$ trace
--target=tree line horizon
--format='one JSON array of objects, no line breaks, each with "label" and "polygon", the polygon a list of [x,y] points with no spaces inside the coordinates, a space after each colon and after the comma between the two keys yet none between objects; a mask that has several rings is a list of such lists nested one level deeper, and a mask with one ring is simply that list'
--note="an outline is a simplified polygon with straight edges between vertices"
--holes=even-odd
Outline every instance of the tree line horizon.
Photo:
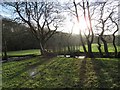
[{"label": "tree line horizon", "polygon": [[[109,41],[113,44],[114,50],[114,57],[117,57],[119,53],[118,54],[118,50],[116,46],[116,35],[114,34],[118,33],[119,28],[118,24],[119,18],[115,15],[119,12],[116,12],[116,8],[120,5],[112,4],[114,1],[108,0],[105,2],[104,2],[97,4],[93,7],[88,0],[81,0],[80,2],[76,2],[75,0],[72,1],[70,5],[68,2],[67,9],[67,10],[71,12],[75,16],[78,23],[80,22],[79,15],[79,10],[82,10],[82,12],[85,22],[86,20],[86,25],[88,34],[84,33],[84,38],[81,32],[82,31],[79,27],[80,33],[77,38],[78,39],[74,39],[71,42],[71,35],[73,37],[71,34],[71,33],[64,35],[64,33],[60,36],[59,37],[63,36],[61,37],[67,36],[64,38],[67,38],[65,42],[64,40],[64,43],[67,43],[68,51],[70,51],[70,43],[74,43],[72,45],[76,44],[75,41],[77,41],[77,44],[82,45],[83,49],[84,52],[87,57],[94,57],[94,55],[92,49],[92,44],[96,42],[98,44],[98,48],[100,57],[110,57],[110,55],[108,50],[109,44],[108,46]],[[61,10],[62,6],[59,5],[59,2],[49,2],[43,1],[41,2],[23,2],[3,3],[3,6],[10,6],[14,9],[14,13],[15,13],[19,16],[14,19],[18,22],[19,21],[21,21],[29,26],[29,30],[28,31],[36,38],[36,42],[39,43],[38,47],[39,47],[41,54],[42,55],[46,55],[51,52],[48,51],[50,50],[46,50],[46,47],[48,43],[49,43],[49,47],[53,47],[55,42],[51,42],[51,46],[50,43],[50,39],[53,39],[56,33],[58,33],[57,30],[62,24],[64,22],[65,16],[61,15]],[[93,18],[96,19],[97,25],[96,23],[95,29],[101,33],[97,33],[97,37],[93,31],[92,20]],[[106,38],[107,34],[106,37],[104,34],[106,30],[110,32],[114,32],[110,36],[111,41],[107,39]],[[102,52],[101,46],[103,43],[104,53]],[[107,14],[105,18],[104,14],[107,12],[104,11],[106,11],[108,12],[108,16]],[[94,14],[95,15],[99,15],[99,18],[95,18]],[[3,43],[5,47],[6,40],[3,40]],[[57,42],[59,46],[61,44]],[[67,46],[62,45],[65,47]],[[99,12],[97,10],[98,8]],[[58,38],[56,35],[57,38],[56,41]],[[87,46],[87,47],[85,46],[86,44]],[[4,47],[4,51],[5,51],[5,49]],[[71,5],[73,6],[68,6]],[[50,27],[52,26],[53,28]]]}]

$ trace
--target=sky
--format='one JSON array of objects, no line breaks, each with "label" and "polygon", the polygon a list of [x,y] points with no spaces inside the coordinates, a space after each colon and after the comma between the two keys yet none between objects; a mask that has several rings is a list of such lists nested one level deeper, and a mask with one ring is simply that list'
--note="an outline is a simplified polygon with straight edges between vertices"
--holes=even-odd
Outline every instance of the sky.
[{"label": "sky", "polygon": [[[79,29],[80,27],[83,31],[84,33],[86,28],[85,29],[86,25],[86,24],[83,18],[84,17],[80,17],[81,22],[80,23],[79,25],[77,22],[77,20],[75,16],[70,17],[72,16],[68,14],[70,13],[63,12],[65,13],[63,13],[66,18],[65,22],[64,23],[63,27],[62,27],[57,30],[62,31],[69,33],[71,33],[72,30],[73,34],[79,34]],[[4,8],[6,7],[2,7],[0,4],[0,13],[2,16],[12,18],[16,16],[11,12],[13,11],[6,9],[9,7]],[[68,2],[68,0],[61,0],[62,5],[64,2]],[[20,1],[18,0],[8,0],[11,1]],[[91,0],[89,1],[93,2],[96,0]],[[105,0],[98,0],[100,2]],[[79,0],[76,0],[77,3]],[[93,24],[95,23],[93,22],[92,22]],[[25,0],[20,0],[23,1]],[[72,18],[72,22],[71,20]]]}]

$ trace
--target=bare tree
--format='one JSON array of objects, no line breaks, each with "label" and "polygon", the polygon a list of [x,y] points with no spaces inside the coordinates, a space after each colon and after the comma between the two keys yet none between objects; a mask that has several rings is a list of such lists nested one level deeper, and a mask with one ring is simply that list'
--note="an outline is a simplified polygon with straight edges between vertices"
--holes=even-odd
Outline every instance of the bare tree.
[{"label": "bare tree", "polygon": [[[113,23],[115,24],[117,28],[115,32],[113,34],[113,45],[115,49],[115,57],[117,53],[117,49],[115,43],[115,34],[118,30],[118,27],[116,22],[112,20],[114,19],[111,18],[111,16],[113,13],[116,7],[119,7],[114,3],[113,3],[114,1],[107,0],[104,2],[98,2],[92,3],[94,4],[93,5],[90,3],[89,2],[88,0],[83,0],[80,2],[76,3],[75,0],[72,2],[74,3],[75,11],[78,23],[79,23],[78,7],[76,6],[78,5],[83,9],[80,9],[84,11],[83,12],[84,20],[85,20],[88,32],[88,36],[85,32],[84,35],[85,35],[88,47],[88,52],[86,51],[88,56],[91,57],[93,57],[92,49],[92,45],[94,37],[94,35],[92,23],[92,18],[94,21],[97,17],[99,24],[101,31],[98,35],[99,35],[98,38],[98,48],[101,58],[103,55],[101,48],[101,41],[102,41],[104,46],[105,56],[107,57],[111,56],[109,54],[108,47],[107,43],[108,45],[108,43],[105,38],[104,35],[107,30],[107,28],[105,28],[110,26],[107,26],[107,23],[110,23],[110,20],[108,19],[111,19],[113,25]],[[94,5],[96,6],[96,8],[92,8],[92,6]],[[95,11],[99,10],[99,12],[97,12]],[[99,13],[99,15],[97,16],[97,13]],[[107,13],[105,16],[106,11]],[[98,18],[99,17],[100,15],[100,18]],[[83,41],[82,39],[81,42]],[[82,5],[81,3],[82,1]],[[111,29],[113,29],[112,27]],[[80,36],[82,36],[81,34]],[[84,42],[82,43],[84,44]],[[82,46],[84,47],[84,45]],[[85,49],[84,50],[85,52]]]},{"label": "bare tree", "polygon": [[[87,56],[87,51],[84,43],[81,30],[80,31],[80,39],[85,53]],[[76,0],[73,0],[73,2],[75,9],[76,17],[79,24],[79,19],[78,12],[77,5],[75,1]]]},{"label": "bare tree", "polygon": [[103,13],[104,7],[106,3],[107,2],[104,2],[100,10],[101,14],[99,15],[101,15],[99,20],[101,21],[102,27],[101,26],[102,31],[100,35],[99,36],[99,37],[102,41],[104,44],[104,48],[107,58],[109,55],[108,48],[106,40],[103,38],[103,35],[105,31],[105,27],[106,21],[107,21],[109,17],[112,13],[110,13],[108,17],[104,20],[103,17]]},{"label": "bare tree", "polygon": [[115,34],[119,31],[119,27],[117,22],[114,20],[113,19],[111,15],[110,18],[113,24],[114,23],[116,25],[116,29],[113,34],[113,45],[115,49],[115,57],[117,57],[117,49],[115,41],[116,39]]},{"label": "bare tree", "polygon": [[[94,15],[94,9],[92,14],[91,15],[90,10],[90,4],[88,0],[83,1],[85,0],[80,1],[83,3],[81,5],[80,2],[77,4],[76,5],[75,0],[73,1],[75,2],[73,2],[75,7],[76,15],[78,22],[79,24],[79,18],[77,9],[77,5],[78,5],[82,8],[84,19],[86,23],[86,25],[88,32],[88,36],[85,32],[84,35],[85,35],[88,47],[88,53],[85,47],[85,45],[83,45],[84,51],[87,53],[88,57],[93,57],[92,49],[92,45],[94,37],[94,35],[92,25],[92,21],[91,18],[93,13]],[[84,43],[82,39],[82,35],[79,36],[81,36],[81,42]],[[81,34],[81,30],[80,33]]]},{"label": "bare tree", "polygon": [[59,26],[63,20],[60,14],[58,7],[57,7],[58,5],[54,2],[40,1],[42,2],[18,2],[10,3],[6,3],[6,5],[12,6],[14,8],[14,12],[19,16],[15,18],[21,20],[24,22],[24,23],[30,27],[30,31],[35,37],[38,41],[40,45],[40,50],[42,55],[44,55],[46,51],[45,50],[45,45],[46,43],[52,36],[57,30]]},{"label": "bare tree", "polygon": [[[116,4],[112,4],[114,1],[109,2],[109,0],[106,0],[106,2],[103,2],[99,4],[100,8],[100,15],[99,13],[100,17],[98,20],[99,24],[99,29],[100,27],[101,31],[98,37],[98,49],[100,53],[101,57],[103,57],[103,54],[101,48],[101,42],[99,41],[102,41],[104,45],[105,56],[107,57],[111,56],[109,54],[108,48],[108,44],[104,37],[104,35],[105,31],[110,30],[108,31],[113,32],[113,38],[113,45],[115,49],[115,56],[117,56],[117,48],[115,44],[115,35],[116,33],[119,29],[117,22],[113,20],[112,16],[116,14],[114,13],[115,9],[119,6],[117,5],[116,7]],[[114,32],[113,31],[114,29],[113,22],[115,24],[117,28]],[[107,9],[107,14],[105,17],[105,12]],[[109,5],[111,4],[112,5],[114,5],[110,7]],[[108,28],[112,26],[113,26],[112,28]],[[111,19],[112,23],[110,21]],[[107,7],[109,6],[110,8]]]},{"label": "bare tree", "polygon": [[[91,22],[90,5],[88,0],[86,0],[86,2],[84,0],[81,1],[83,2],[83,5],[78,4],[83,8],[84,19],[85,19],[86,24],[88,31],[89,32],[88,35],[85,34],[86,37],[86,40],[87,40],[87,45],[88,45],[88,55],[89,57],[93,57],[93,53],[92,53],[92,43],[93,43],[93,39],[94,39],[94,33],[93,33],[92,22]],[[88,19],[88,21],[89,23],[87,23],[87,19]],[[88,11],[86,12],[86,10]],[[88,13],[86,14],[86,13]],[[87,15],[87,14],[89,14]],[[87,17],[89,17],[87,18]]]}]

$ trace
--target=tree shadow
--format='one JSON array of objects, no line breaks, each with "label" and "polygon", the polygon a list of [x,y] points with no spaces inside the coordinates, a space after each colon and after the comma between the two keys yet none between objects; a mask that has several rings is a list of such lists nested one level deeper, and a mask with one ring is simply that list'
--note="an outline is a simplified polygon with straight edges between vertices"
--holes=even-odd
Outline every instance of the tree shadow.
[{"label": "tree shadow", "polygon": [[[31,78],[26,79],[25,82],[22,82],[17,86],[18,88],[25,84],[25,83],[31,79],[33,80],[33,82],[29,84],[32,86],[35,82],[40,80],[40,78],[33,78],[37,75],[40,74],[40,76],[45,76],[44,75],[43,71],[47,68],[49,68],[50,65],[54,63],[54,61],[51,63],[47,66],[46,66],[41,70],[37,72],[33,75],[32,74]],[[44,57],[44,59],[48,59],[48,58],[48,57]],[[50,60],[51,59],[51,60],[48,61],[51,62],[49,61],[53,60],[49,57]],[[41,78],[44,79],[43,77]],[[57,61],[57,60],[56,59],[56,61]],[[43,64],[43,63],[42,62],[42,64]],[[47,83],[47,82],[46,81],[46,83]]]},{"label": "tree shadow", "polygon": [[[27,62],[28,61],[26,60],[34,59],[32,58],[28,59],[24,59],[19,61],[14,61],[16,64],[16,62],[20,62],[24,60],[24,61],[27,61],[23,63],[17,64],[9,68],[9,69],[14,68],[21,67],[19,66],[24,66],[25,64],[25,66],[29,63],[31,62]],[[8,64],[6,65],[8,65],[12,64],[10,63]],[[8,69],[8,68],[7,67],[7,69]]]},{"label": "tree shadow", "polygon": [[[103,80],[104,80],[105,80],[105,76],[104,76],[102,71],[101,70],[103,66],[104,68],[104,64],[100,61],[97,60],[96,62],[95,58],[92,58],[91,61],[92,66],[93,64],[93,69],[95,72],[96,77],[97,75],[98,86],[96,87],[101,88],[106,88],[102,86],[106,86],[106,84]],[[101,78],[103,78],[103,79],[101,82]]]},{"label": "tree shadow", "polygon": [[79,81],[79,85],[78,88],[83,88],[84,86],[85,81],[86,77],[85,73],[86,75],[86,61],[87,63],[86,59],[84,59],[82,60],[80,66],[81,64],[80,69],[79,76],[80,74],[79,79],[80,77]]},{"label": "tree shadow", "polygon": [[[29,65],[25,66],[25,68],[17,72],[13,75],[9,76],[9,78],[7,78],[7,81],[15,78],[25,72],[31,69],[35,68],[40,65],[51,60],[51,58],[46,58],[48,59],[44,58],[39,58],[42,59],[37,62],[31,65]],[[15,66],[14,68],[16,68]],[[42,60],[42,61],[41,62],[41,60]],[[13,68],[13,67],[12,66],[12,68]],[[5,79],[4,80],[5,82]]]},{"label": "tree shadow", "polygon": [[91,61],[93,66],[93,68],[96,74],[99,84],[98,83],[98,88],[111,88],[114,83],[115,82],[117,81],[113,80],[113,77],[111,77],[111,69],[107,67],[107,65],[101,60],[92,59]]}]

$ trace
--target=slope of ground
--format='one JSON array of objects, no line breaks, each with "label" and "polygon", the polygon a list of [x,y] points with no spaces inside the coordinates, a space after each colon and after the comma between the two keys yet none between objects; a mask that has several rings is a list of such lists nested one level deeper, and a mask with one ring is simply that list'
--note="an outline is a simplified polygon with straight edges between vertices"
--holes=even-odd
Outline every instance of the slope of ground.
[{"label": "slope of ground", "polygon": [[49,58],[35,57],[37,58],[28,59],[20,61],[15,61],[4,63],[3,64],[3,88],[45,88],[78,88],[82,87],[103,88],[109,88],[120,87],[119,85],[120,85],[119,80],[118,65],[119,60],[117,59],[104,58],[100,59],[99,58],[93,59],[88,58],[86,59],[65,58],[59,58],[57,57],[53,58]]}]

